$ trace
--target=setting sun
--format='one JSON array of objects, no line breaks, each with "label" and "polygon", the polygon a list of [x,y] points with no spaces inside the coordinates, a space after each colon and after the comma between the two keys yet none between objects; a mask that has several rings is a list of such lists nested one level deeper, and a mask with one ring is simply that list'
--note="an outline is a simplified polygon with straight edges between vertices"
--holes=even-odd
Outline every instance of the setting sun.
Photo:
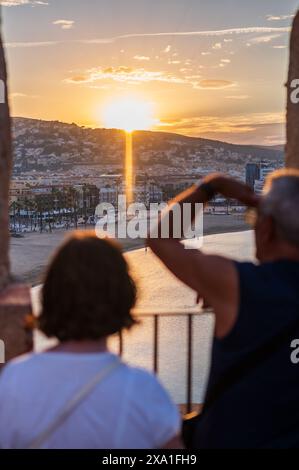
[{"label": "setting sun", "polygon": [[112,102],[107,105],[103,112],[103,117],[104,125],[109,128],[113,128],[122,129],[128,132],[131,132],[135,130],[146,130],[151,128],[155,124],[155,120],[153,116],[153,105],[149,102],[139,100],[132,98],[126,98]]}]

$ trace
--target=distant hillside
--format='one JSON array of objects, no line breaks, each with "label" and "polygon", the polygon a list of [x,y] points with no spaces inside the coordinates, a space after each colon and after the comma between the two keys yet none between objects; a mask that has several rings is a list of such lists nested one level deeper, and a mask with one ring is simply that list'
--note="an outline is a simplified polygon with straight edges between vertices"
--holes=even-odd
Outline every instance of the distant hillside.
[{"label": "distant hillside", "polygon": [[281,144],[280,145],[266,146],[262,146],[263,149],[269,149],[269,148],[274,150],[278,150],[282,152],[284,152],[284,150],[285,146]]},{"label": "distant hillside", "polygon": [[[74,124],[67,124],[56,121],[46,121],[23,118],[13,118],[14,151],[15,161],[15,171],[20,172],[35,170],[41,171],[52,170],[61,170],[80,165],[117,166],[122,165],[124,152],[124,131],[113,129],[92,129],[78,126]],[[276,162],[281,161],[283,157],[283,151],[277,148],[246,145],[238,145],[200,138],[190,137],[172,133],[145,131],[135,131],[134,136],[134,157],[139,169],[144,170],[152,169],[155,165],[171,167],[182,170],[207,167],[217,170],[224,170],[228,164],[237,169],[243,167],[247,161],[257,161],[266,160]]]}]

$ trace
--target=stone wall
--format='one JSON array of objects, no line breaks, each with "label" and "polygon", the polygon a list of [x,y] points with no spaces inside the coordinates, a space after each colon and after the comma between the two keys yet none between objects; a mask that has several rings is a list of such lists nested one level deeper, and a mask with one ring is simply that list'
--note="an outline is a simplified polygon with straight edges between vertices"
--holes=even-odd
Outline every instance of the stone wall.
[{"label": "stone wall", "polygon": [[[296,78],[299,82],[299,11],[294,19],[290,42],[290,55],[289,72],[287,84],[287,134],[286,157],[286,165],[289,167],[299,168],[299,103],[292,102],[291,98],[291,94],[294,89],[291,85]],[[299,88],[297,84],[297,89]]]},{"label": "stone wall", "polygon": [[11,133],[9,116],[9,112],[7,92],[7,80],[5,60],[1,37],[0,38],[0,85],[4,93],[1,93],[0,114],[0,291],[9,283],[9,243],[8,220],[8,193],[12,162],[11,151]]},{"label": "stone wall", "polygon": [[6,360],[10,359],[27,351],[32,347],[31,336],[26,329],[26,316],[31,311],[29,287],[13,284],[10,275],[9,250],[9,185],[12,165],[11,134],[8,99],[7,84],[7,76],[4,52],[1,37],[0,38],[0,87],[1,91],[0,114],[0,340],[4,342]]}]

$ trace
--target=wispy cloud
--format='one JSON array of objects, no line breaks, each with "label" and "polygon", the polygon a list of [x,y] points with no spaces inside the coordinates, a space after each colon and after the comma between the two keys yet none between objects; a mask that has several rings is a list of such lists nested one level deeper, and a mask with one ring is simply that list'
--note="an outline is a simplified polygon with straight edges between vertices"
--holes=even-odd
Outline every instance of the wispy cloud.
[{"label": "wispy cloud", "polygon": [[235,83],[231,81],[227,80],[206,79],[203,79],[198,83],[199,88],[210,89],[221,89],[233,86]]},{"label": "wispy cloud", "polygon": [[[9,43],[8,46],[12,48],[11,44],[15,47],[22,47],[47,46],[62,44],[72,42],[70,43],[85,44],[87,45],[92,44],[110,44],[120,40],[144,37],[172,37],[176,36],[183,37],[213,37],[256,34],[278,34],[289,33],[291,29],[290,27],[247,27],[243,28],[237,28],[218,30],[203,31],[169,32],[146,33],[126,34],[112,37],[108,37],[87,39],[81,39],[70,41],[54,41],[30,43],[20,42]],[[169,53],[172,47],[168,46],[164,49],[165,53]]]},{"label": "wispy cloud", "polygon": [[146,56],[139,55],[135,55],[133,58],[136,60],[141,61],[149,61],[150,59],[150,57]]},{"label": "wispy cloud", "polygon": [[280,21],[294,18],[295,15],[291,14],[289,15],[267,15],[266,17],[268,21]]},{"label": "wispy cloud", "polygon": [[180,69],[182,74],[178,74],[165,71],[154,71],[139,67],[118,66],[120,67],[93,68],[64,80],[66,83],[75,84],[94,84],[98,82],[102,82],[106,83],[113,82],[124,83],[130,85],[137,85],[143,83],[148,83],[155,82],[187,85],[195,89],[222,89],[234,86],[236,83],[232,81],[228,80],[208,79],[210,78],[203,79],[199,74],[185,74],[190,69]]},{"label": "wispy cloud", "polygon": [[89,70],[85,73],[72,77],[66,80],[69,83],[93,83],[99,81],[106,81],[108,80],[116,82],[120,82],[130,84],[134,84],[150,82],[163,82],[180,84],[181,83],[189,83],[189,80],[183,77],[180,77],[173,74],[162,71],[150,71],[143,68],[136,68],[124,66],[120,66],[118,67],[94,68]]},{"label": "wispy cloud", "polygon": [[52,46],[60,44],[60,42],[56,41],[42,41],[40,42],[19,42],[5,43],[5,47],[8,48],[24,48],[39,47]]},{"label": "wispy cloud", "polygon": [[[290,32],[291,27],[248,27],[225,29],[219,30],[197,31],[190,31],[180,32],[176,31],[168,32],[144,33],[137,33],[127,34],[111,37],[90,39],[84,40],[80,40],[79,42],[88,44],[105,43],[114,42],[118,40],[142,37],[167,37],[172,36],[192,37],[196,36],[203,37],[212,37],[225,36],[247,34],[254,34],[259,33],[263,34],[278,33],[286,33]],[[169,52],[168,48],[171,46],[167,46],[165,52]]]},{"label": "wispy cloud", "polygon": [[10,93],[10,98],[22,98],[27,97],[27,95],[23,93],[15,92],[14,93]]},{"label": "wispy cloud", "polygon": [[67,30],[72,29],[74,26],[75,22],[72,20],[58,19],[60,20],[53,21],[53,24],[56,25],[61,26],[62,29]]},{"label": "wispy cloud", "polygon": [[100,82],[107,84],[112,82],[121,83],[129,85],[136,85],[155,82],[176,84],[177,85],[185,85],[195,89],[221,89],[233,86],[236,83],[228,80],[202,79],[202,76],[198,74],[190,74],[190,69],[180,69],[180,73],[161,71],[146,70],[145,68],[137,67],[118,66],[120,67],[95,68],[87,70],[86,72],[80,73],[64,80],[66,83],[75,84],[87,84],[88,86],[92,86],[96,85]]},{"label": "wispy cloud", "polygon": [[36,95],[30,95],[20,92],[13,92],[11,93],[10,93],[9,97],[11,98],[9,99],[22,98],[37,98],[40,96]]},{"label": "wispy cloud", "polygon": [[40,5],[41,6],[47,6],[49,3],[45,1],[37,0],[0,0],[0,4],[1,6],[10,7],[26,5],[36,6]]},{"label": "wispy cloud", "polygon": [[285,117],[284,113],[252,113],[253,114],[227,116],[219,118],[219,116],[209,115],[171,120],[172,119],[161,121],[159,128],[161,130],[170,130],[190,135],[225,134],[247,134],[255,131],[259,128],[265,126],[285,124]]},{"label": "wispy cloud", "polygon": [[268,43],[282,36],[280,35],[282,34],[270,34],[272,35],[268,35],[260,36],[256,37],[248,41],[249,46],[250,45],[255,44],[259,44]]},{"label": "wispy cloud", "polygon": [[230,95],[225,97],[226,99],[237,100],[246,100],[250,98],[249,95]]}]

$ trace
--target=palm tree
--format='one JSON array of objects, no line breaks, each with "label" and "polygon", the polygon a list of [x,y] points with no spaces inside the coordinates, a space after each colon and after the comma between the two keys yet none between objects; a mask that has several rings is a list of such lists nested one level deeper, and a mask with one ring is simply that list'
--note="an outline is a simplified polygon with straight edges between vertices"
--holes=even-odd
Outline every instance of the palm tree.
[{"label": "palm tree", "polygon": [[13,213],[13,229],[15,233],[16,231],[16,201],[13,201],[12,205],[11,206]]},{"label": "palm tree", "polygon": [[78,224],[78,208],[77,204],[78,200],[77,201],[78,197],[77,191],[72,187],[69,187],[68,190],[68,204],[72,211],[72,213],[74,216],[74,221],[75,227],[77,230]]}]

